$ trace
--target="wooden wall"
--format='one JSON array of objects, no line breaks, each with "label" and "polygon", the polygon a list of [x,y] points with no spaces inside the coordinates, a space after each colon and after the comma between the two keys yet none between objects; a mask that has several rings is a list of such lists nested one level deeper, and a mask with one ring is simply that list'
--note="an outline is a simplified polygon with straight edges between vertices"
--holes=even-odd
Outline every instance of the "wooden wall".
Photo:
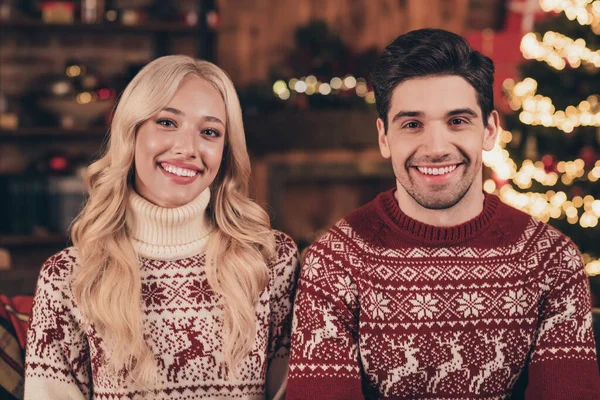
[{"label": "wooden wall", "polygon": [[357,53],[372,47],[382,49],[397,36],[410,30],[426,27],[438,27],[462,34],[468,30],[490,28],[498,24],[499,11],[503,6],[506,0],[218,0],[221,19],[218,34],[218,51],[217,58],[220,65],[230,73],[236,83],[242,85],[267,78],[270,66],[282,61],[293,44],[293,36],[296,28],[314,19],[325,20]]}]

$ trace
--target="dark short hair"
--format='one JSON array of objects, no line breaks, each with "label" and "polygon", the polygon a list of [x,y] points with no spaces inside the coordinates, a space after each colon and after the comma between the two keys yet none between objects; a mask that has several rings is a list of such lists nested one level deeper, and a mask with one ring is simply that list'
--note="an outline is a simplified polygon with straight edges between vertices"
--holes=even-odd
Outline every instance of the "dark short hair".
[{"label": "dark short hair", "polygon": [[493,95],[494,63],[490,58],[472,49],[464,38],[456,34],[443,30],[429,28],[411,31],[398,37],[383,51],[373,69],[371,77],[373,82],[377,111],[385,126],[386,131],[388,126],[387,115],[393,90],[403,81],[414,78],[454,75],[462,77],[477,91],[478,103],[482,111],[483,122],[487,127],[487,119],[494,108]]}]

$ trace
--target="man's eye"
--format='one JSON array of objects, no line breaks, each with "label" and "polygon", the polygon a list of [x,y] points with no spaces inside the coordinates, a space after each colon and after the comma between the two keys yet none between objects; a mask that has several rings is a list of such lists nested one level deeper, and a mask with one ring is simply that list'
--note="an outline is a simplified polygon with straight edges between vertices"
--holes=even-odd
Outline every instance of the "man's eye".
[{"label": "man's eye", "polygon": [[451,123],[454,125],[466,124],[468,122],[463,119],[459,118],[454,118],[456,119],[452,119]]},{"label": "man's eye", "polygon": [[403,126],[406,128],[411,129],[415,129],[419,127],[419,123],[414,121],[413,122],[409,122]]}]

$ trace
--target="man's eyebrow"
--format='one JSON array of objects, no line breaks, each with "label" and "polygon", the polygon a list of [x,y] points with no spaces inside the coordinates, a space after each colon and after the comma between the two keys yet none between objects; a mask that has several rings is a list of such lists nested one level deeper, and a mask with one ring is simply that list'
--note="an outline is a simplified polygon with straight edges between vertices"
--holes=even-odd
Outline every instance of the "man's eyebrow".
[{"label": "man's eyebrow", "polygon": [[464,108],[461,108],[452,110],[446,113],[446,116],[449,117],[458,115],[462,115],[466,114],[474,118],[478,118],[478,114],[472,109],[468,107]]},{"label": "man's eyebrow", "polygon": [[420,111],[408,111],[402,110],[397,113],[393,117],[391,122],[393,123],[399,119],[406,117],[423,117],[424,113]]}]

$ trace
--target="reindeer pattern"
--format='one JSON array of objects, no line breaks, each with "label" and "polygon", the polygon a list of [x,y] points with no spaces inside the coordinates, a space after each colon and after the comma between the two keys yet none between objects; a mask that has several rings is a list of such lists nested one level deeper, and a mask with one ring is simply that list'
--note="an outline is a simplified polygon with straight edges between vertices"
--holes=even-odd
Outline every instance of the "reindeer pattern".
[{"label": "reindeer pattern", "polygon": [[426,393],[436,396],[450,394],[457,389],[457,382],[474,395],[480,395],[513,387],[526,361],[527,350],[519,350],[510,345],[517,335],[527,335],[527,340],[533,342],[535,332],[528,330],[514,330],[500,329],[492,332],[485,331],[420,334],[386,335],[381,336],[368,333],[361,337],[360,362],[363,374],[367,378],[369,385],[386,398],[402,393],[407,396]]}]

